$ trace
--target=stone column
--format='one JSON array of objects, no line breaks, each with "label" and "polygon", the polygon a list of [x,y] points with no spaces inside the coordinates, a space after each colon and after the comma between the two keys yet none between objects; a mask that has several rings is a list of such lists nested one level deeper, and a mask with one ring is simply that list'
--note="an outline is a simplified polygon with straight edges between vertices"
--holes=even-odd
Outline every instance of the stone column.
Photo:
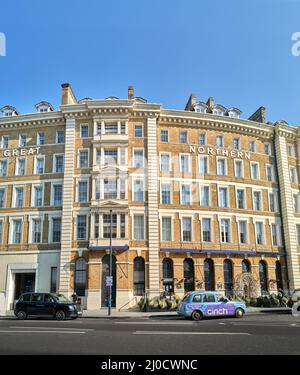
[{"label": "stone column", "polygon": [[159,281],[160,275],[159,268],[160,270],[159,257],[159,230],[158,207],[158,179],[157,156],[157,124],[156,117],[147,117],[147,129],[148,151],[148,231],[149,253],[149,288],[150,296],[154,296],[158,294],[160,290],[160,285]]},{"label": "stone column", "polygon": [[279,180],[280,192],[281,210],[283,226],[285,251],[287,255],[287,263],[290,289],[300,288],[300,277],[296,233],[294,213],[293,202],[289,171],[286,140],[284,131],[278,125],[276,126],[275,141],[276,157]]},{"label": "stone column", "polygon": [[59,282],[59,292],[68,296],[71,294],[70,285],[70,262],[72,243],[72,219],[73,197],[73,181],[75,157],[75,117],[67,117],[66,120],[65,148],[64,167],[63,199],[61,234],[61,252],[60,259]]}]

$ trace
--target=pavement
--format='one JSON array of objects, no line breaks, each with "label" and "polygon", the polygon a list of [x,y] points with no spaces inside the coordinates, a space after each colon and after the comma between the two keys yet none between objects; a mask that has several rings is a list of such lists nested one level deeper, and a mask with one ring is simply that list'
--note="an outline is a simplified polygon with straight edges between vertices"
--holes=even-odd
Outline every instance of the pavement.
[{"label": "pavement", "polygon": [[74,320],[58,321],[51,319],[29,319],[20,321],[13,317],[0,318],[0,354],[47,354],[56,355],[60,354],[83,355],[91,354],[98,355],[141,355],[199,355],[216,354],[220,355],[235,354],[291,354],[300,355],[300,319],[293,317],[289,311],[274,312],[269,313],[249,314],[240,319],[232,318],[211,318],[196,322],[183,319],[175,315],[158,315],[146,317],[115,317],[110,319],[87,318]]}]

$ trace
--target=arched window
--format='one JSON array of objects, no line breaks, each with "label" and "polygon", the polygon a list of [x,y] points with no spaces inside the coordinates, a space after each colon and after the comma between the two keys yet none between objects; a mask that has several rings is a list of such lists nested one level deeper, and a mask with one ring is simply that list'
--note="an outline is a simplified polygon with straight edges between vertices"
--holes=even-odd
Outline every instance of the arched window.
[{"label": "arched window", "polygon": [[278,289],[283,289],[282,272],[281,265],[280,261],[276,261],[275,268],[276,277],[276,281],[277,289],[280,290]]},{"label": "arched window", "polygon": [[167,292],[171,292],[171,294],[174,290],[174,278],[173,273],[174,275],[173,266],[173,262],[171,258],[164,258],[162,263],[163,271],[163,284],[164,290]]},{"label": "arched window", "polygon": [[265,294],[268,292],[268,288],[267,271],[267,265],[265,261],[260,261],[259,264],[259,274],[260,280],[261,294]]},{"label": "arched window", "polygon": [[233,270],[232,261],[228,259],[225,259],[223,264],[224,274],[224,283],[225,295],[227,296],[231,296],[233,292]]},{"label": "arched window", "polygon": [[145,262],[143,258],[141,257],[136,257],[134,260],[134,268],[133,277],[134,295],[139,296],[144,294],[145,292]]},{"label": "arched window", "polygon": [[246,259],[245,258],[242,262],[242,273],[246,273],[251,272],[251,267],[250,262]]},{"label": "arched window", "polygon": [[214,264],[212,260],[210,259],[206,259],[204,262],[204,272],[205,290],[208,291],[214,291],[215,289],[215,279]]},{"label": "arched window", "polygon": [[195,288],[194,283],[194,263],[193,259],[189,258],[186,258],[184,261],[184,291],[187,292],[194,291]]},{"label": "arched window", "polygon": [[81,257],[76,260],[75,265],[74,288],[75,293],[79,296],[85,296],[86,282],[86,261],[85,259]]}]

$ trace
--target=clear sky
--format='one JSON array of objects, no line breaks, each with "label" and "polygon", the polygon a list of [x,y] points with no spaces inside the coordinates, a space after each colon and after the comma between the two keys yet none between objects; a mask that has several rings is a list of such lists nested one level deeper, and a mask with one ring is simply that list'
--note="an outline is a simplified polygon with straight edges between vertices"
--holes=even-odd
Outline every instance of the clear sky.
[{"label": "clear sky", "polygon": [[109,96],[127,97],[127,85],[134,85],[135,95],[145,97],[151,102],[162,103],[165,108],[183,109],[190,94],[194,92],[199,100],[206,100],[210,96],[215,97],[216,102],[228,107],[235,106],[243,111],[242,118],[248,118],[261,104],[267,108],[267,121],[283,119],[294,125],[300,124],[300,57],[293,56],[291,52],[292,43],[291,35],[300,30],[300,0],[99,0],[2,0],[0,10],[0,32],[5,33],[7,46],[6,57],[0,57],[0,107],[6,104],[14,105],[22,114],[32,112],[35,104],[41,100],[50,101],[57,109],[60,103],[60,83],[70,82],[78,99],[85,97],[102,98]]}]

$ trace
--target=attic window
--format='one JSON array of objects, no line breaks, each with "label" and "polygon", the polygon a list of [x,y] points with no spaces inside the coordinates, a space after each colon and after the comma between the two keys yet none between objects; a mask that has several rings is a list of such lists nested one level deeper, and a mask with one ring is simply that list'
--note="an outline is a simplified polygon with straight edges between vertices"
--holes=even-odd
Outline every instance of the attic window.
[{"label": "attic window", "polygon": [[224,115],[224,111],[220,109],[216,108],[213,109],[213,113],[214,115],[223,116]]},{"label": "attic window", "polygon": [[235,111],[228,111],[228,116],[234,118],[239,118],[239,114]]},{"label": "attic window", "polygon": [[201,113],[205,113],[206,111],[206,107],[200,105],[196,105],[198,106],[195,106],[195,112]]}]

